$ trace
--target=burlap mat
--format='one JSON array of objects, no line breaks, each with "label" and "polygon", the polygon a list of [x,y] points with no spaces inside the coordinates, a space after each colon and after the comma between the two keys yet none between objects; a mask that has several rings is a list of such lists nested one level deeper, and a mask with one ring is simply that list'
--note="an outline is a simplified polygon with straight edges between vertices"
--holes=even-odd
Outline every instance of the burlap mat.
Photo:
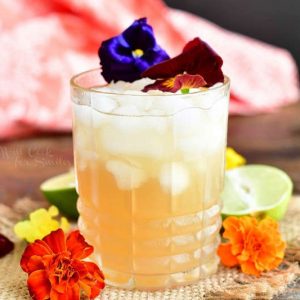
[{"label": "burlap mat", "polygon": [[[296,292],[288,297],[284,297],[280,299],[300,299],[300,292],[299,283],[295,284],[300,278],[300,270],[299,266],[300,256],[300,197],[298,196],[293,198],[290,204],[288,212],[285,218],[281,223],[281,228],[284,238],[288,243],[285,260],[278,269],[268,273],[259,278],[244,275],[236,269],[230,269],[220,266],[218,273],[208,279],[204,280],[192,285],[160,292],[152,292],[128,291],[107,287],[97,299],[106,300],[175,300],[222,299],[260,299],[264,300],[271,299],[275,296],[294,288],[290,287],[294,284]],[[26,285],[27,274],[22,271],[19,265],[20,258],[26,244],[17,240],[12,232],[12,228],[15,223],[29,212],[37,208],[37,203],[27,198],[24,198],[17,201],[13,208],[0,204],[0,232],[11,238],[16,243],[14,251],[10,254],[0,259],[0,300],[13,300],[18,299],[23,300],[30,299]]]}]

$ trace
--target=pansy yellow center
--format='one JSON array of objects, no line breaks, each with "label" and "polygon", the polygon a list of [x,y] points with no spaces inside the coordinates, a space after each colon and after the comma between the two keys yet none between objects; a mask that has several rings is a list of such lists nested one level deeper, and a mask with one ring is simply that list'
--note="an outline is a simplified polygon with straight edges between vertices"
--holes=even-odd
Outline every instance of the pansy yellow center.
[{"label": "pansy yellow center", "polygon": [[132,51],[132,55],[135,57],[139,57],[143,56],[144,52],[142,49],[136,49]]},{"label": "pansy yellow center", "polygon": [[175,77],[171,77],[173,78],[170,78],[164,81],[162,84],[168,88],[173,88],[174,86],[175,81]]}]

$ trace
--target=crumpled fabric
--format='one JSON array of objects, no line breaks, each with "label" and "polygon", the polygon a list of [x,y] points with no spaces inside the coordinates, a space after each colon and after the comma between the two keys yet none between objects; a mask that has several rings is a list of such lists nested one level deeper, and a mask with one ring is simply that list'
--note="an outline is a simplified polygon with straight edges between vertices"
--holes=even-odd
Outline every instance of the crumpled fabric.
[{"label": "crumpled fabric", "polygon": [[97,51],[101,41],[119,33],[131,24],[133,20],[142,17],[147,17],[149,23],[153,26],[158,42],[171,56],[179,54],[186,42],[197,36],[209,43],[222,57],[224,61],[223,71],[231,78],[231,92],[230,113],[244,115],[269,112],[279,107],[299,100],[299,83],[296,64],[288,51],[226,30],[206,20],[186,12],[169,8],[160,0],[47,0],[0,0],[0,63],[0,139],[13,138],[46,131],[71,131],[71,106],[69,92],[69,80],[72,75],[99,66]]}]

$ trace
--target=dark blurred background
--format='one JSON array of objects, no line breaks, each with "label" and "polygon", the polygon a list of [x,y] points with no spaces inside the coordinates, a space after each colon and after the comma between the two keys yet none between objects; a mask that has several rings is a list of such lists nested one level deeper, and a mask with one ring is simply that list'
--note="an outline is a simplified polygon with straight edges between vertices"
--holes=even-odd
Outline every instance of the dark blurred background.
[{"label": "dark blurred background", "polygon": [[182,9],[198,15],[211,21],[227,29],[244,34],[289,50],[297,61],[298,69],[300,69],[300,0],[252,0],[250,1],[242,0],[166,0],[164,1],[171,7]]}]

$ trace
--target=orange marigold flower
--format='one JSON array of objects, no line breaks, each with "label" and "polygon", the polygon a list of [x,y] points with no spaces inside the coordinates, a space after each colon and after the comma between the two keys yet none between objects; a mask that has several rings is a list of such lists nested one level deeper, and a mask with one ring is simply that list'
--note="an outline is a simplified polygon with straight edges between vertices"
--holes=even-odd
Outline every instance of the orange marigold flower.
[{"label": "orange marigold flower", "polygon": [[260,276],[263,271],[268,271],[274,269],[282,262],[286,245],[282,239],[279,231],[279,227],[277,222],[269,217],[265,218],[260,221],[253,217],[243,216],[245,217],[227,217],[223,223],[224,230],[223,237],[228,240],[228,242],[221,244],[218,249],[218,254],[220,257],[223,264],[229,267],[240,266],[243,273]]},{"label": "orange marigold flower", "polygon": [[95,298],[105,286],[103,274],[97,265],[91,262],[81,261],[93,252],[93,247],[86,242],[78,230],[70,233],[66,239],[62,228],[52,232],[41,240],[37,240],[27,246],[22,256],[20,264],[22,268],[28,275],[28,281],[27,281],[29,292],[33,299],[40,300],[44,300],[48,299],[55,300],[79,300],[82,291],[90,298]]}]

